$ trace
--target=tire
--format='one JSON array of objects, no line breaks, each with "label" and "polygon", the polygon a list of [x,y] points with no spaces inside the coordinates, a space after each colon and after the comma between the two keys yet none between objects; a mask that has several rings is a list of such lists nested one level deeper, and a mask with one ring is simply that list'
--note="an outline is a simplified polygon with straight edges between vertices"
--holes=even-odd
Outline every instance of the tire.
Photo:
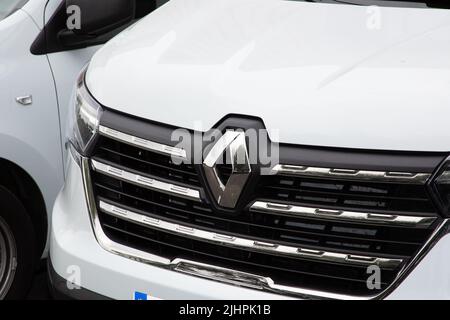
[{"label": "tire", "polygon": [[33,276],[36,259],[35,250],[35,235],[33,226],[31,220],[22,204],[15,195],[0,185],[0,299],[24,299],[30,288]]}]

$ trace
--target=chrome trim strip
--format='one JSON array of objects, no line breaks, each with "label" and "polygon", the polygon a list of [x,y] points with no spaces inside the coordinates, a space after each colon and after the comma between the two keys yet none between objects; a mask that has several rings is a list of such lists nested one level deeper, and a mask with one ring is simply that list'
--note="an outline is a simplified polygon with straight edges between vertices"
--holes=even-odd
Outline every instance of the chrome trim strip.
[{"label": "chrome trim strip", "polygon": [[327,168],[279,164],[272,167],[272,173],[282,175],[302,176],[313,177],[323,177],[332,179],[335,178],[350,178],[356,180],[379,182],[395,182],[407,184],[425,184],[432,174],[425,173],[394,172],[379,171],[357,170],[345,169]]},{"label": "chrome trim strip", "polygon": [[160,153],[185,159],[187,158],[186,150],[179,148],[166,145],[158,143],[127,134],[104,126],[99,126],[99,131],[101,135],[109,137],[118,141],[126,143],[130,145],[145,149],[146,150]]},{"label": "chrome trim strip", "polygon": [[392,215],[384,214],[366,213],[341,210],[331,210],[316,208],[299,206],[269,202],[259,201],[255,201],[250,208],[251,211],[259,211],[271,214],[277,214],[288,215],[294,217],[309,217],[322,218],[332,220],[347,220],[359,222],[371,222],[379,224],[396,225],[420,228],[425,228],[430,226],[436,219],[435,217],[415,216]]},{"label": "chrome trim strip", "polygon": [[303,299],[323,299],[346,300],[366,300],[362,297],[338,294],[329,292],[327,293],[315,290],[305,289],[276,284],[271,278],[221,267],[220,267],[183,259],[174,259],[169,268],[169,269],[186,274],[237,286],[265,291],[278,294],[288,294],[296,296]]},{"label": "chrome trim strip", "polygon": [[30,95],[16,97],[16,102],[24,106],[28,106],[33,104],[33,97],[30,93]]},{"label": "chrome trim strip", "polygon": [[407,266],[402,269],[389,287],[382,292],[371,296],[360,296],[328,292],[281,285],[276,284],[269,278],[257,275],[245,273],[212,265],[208,265],[182,259],[177,259],[171,260],[152,254],[119,244],[109,239],[104,233],[100,223],[96,206],[92,185],[89,166],[89,159],[83,157],[81,163],[82,176],[87,205],[93,229],[94,234],[99,244],[104,250],[128,259],[170,270],[221,282],[249,288],[249,281],[256,282],[261,290],[276,294],[293,296],[305,299],[328,299],[351,300],[361,300],[382,299],[389,295],[406,277],[419,263],[423,258],[442,237],[449,232],[450,224],[450,220],[446,219],[442,221],[418,253]]},{"label": "chrome trim strip", "polygon": [[100,201],[100,210],[107,214],[139,224],[147,227],[154,228],[168,232],[178,234],[182,234],[183,236],[226,246],[248,249],[252,251],[274,254],[319,261],[369,266],[370,265],[377,265],[382,268],[389,268],[393,269],[402,263],[403,259],[393,259],[365,256],[351,255],[340,253],[321,251],[289,246],[281,245],[275,243],[261,242],[245,238],[229,237],[226,235],[188,227],[181,225],[172,223],[159,219],[154,219],[126,209],[111,204],[104,201]]},{"label": "chrome trim strip", "polygon": [[153,190],[159,191],[170,195],[174,195],[186,198],[195,200],[200,202],[201,200],[199,191],[194,189],[184,187],[177,185],[164,182],[159,180],[136,174],[121,169],[110,165],[105,164],[95,160],[91,160],[92,167],[95,171],[136,185],[142,187]]}]

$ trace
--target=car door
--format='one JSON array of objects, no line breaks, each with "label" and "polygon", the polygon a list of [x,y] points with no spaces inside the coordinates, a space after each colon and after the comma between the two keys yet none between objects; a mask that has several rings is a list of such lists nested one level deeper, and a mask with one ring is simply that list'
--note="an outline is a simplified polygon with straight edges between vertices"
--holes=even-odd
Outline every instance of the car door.
[{"label": "car door", "polygon": [[47,205],[47,210],[51,210],[55,198],[63,181],[59,133],[59,123],[56,104],[57,100],[53,84],[53,79],[46,56],[31,55],[30,46],[41,31],[39,25],[29,12],[36,13],[41,12],[41,19],[46,0],[25,1],[15,0],[0,0],[0,119],[0,158],[14,164],[26,172],[42,189],[42,193]]}]

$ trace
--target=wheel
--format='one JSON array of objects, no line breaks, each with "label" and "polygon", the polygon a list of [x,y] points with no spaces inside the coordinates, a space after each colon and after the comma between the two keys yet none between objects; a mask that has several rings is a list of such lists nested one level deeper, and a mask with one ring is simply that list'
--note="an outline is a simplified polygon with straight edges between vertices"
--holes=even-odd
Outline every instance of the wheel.
[{"label": "wheel", "polygon": [[0,185],[0,299],[20,299],[25,298],[30,287],[34,271],[35,262],[36,258],[35,253],[35,238],[33,226],[31,220],[24,207],[15,195]]}]

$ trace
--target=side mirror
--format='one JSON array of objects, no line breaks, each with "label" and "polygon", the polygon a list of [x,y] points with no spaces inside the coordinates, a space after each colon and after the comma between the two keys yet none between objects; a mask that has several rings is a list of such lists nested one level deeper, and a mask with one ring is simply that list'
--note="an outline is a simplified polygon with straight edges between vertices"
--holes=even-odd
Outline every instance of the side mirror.
[{"label": "side mirror", "polygon": [[133,20],[135,16],[135,0],[65,0],[67,12],[72,12],[79,15],[74,19],[79,19],[78,23],[78,27],[71,30],[76,35],[84,37],[98,37],[122,26],[127,24]]}]

